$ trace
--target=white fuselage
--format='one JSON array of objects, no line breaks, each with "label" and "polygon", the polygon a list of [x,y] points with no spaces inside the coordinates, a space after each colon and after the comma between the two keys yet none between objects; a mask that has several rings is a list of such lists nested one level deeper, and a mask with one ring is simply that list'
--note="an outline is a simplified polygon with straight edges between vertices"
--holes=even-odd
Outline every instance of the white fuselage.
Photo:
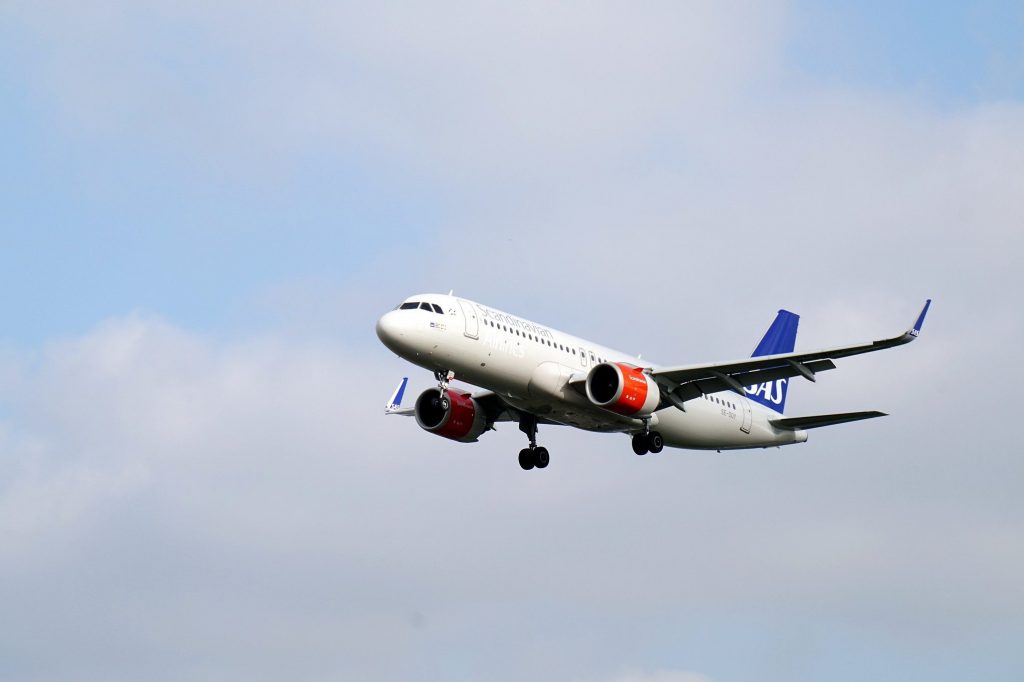
[{"label": "white fuselage", "polygon": [[[619,415],[596,406],[574,385],[599,362],[619,362],[652,368],[657,366],[615,350],[466,299],[436,294],[423,294],[406,299],[437,305],[444,312],[394,309],[378,320],[377,333],[386,346],[404,359],[432,371],[452,370],[458,380],[493,391],[513,407],[553,421],[593,431],[635,433],[645,428],[641,419]],[[668,446],[701,449],[728,449],[769,447],[807,441],[806,431],[776,428],[769,422],[782,416],[734,392],[723,392],[688,401],[684,411],[672,406],[658,411],[650,416],[650,428],[659,430]]]}]

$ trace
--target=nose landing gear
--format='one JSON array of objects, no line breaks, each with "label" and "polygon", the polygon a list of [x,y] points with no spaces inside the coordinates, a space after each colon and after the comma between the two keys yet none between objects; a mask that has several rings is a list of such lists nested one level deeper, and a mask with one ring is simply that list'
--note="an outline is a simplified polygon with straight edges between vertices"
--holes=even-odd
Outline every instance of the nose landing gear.
[{"label": "nose landing gear", "polygon": [[434,373],[435,378],[438,382],[438,386],[440,397],[440,402],[442,410],[447,412],[451,405],[448,393],[449,382],[453,379],[455,375],[453,371],[438,371]]}]

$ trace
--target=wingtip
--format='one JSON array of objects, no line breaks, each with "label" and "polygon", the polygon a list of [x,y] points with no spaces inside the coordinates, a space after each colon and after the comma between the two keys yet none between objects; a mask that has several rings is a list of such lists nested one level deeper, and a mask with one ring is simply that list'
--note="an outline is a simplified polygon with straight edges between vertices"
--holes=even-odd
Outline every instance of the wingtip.
[{"label": "wingtip", "polygon": [[403,377],[385,407],[385,413],[389,413],[394,412],[400,409],[402,400],[408,383],[408,377]]},{"label": "wingtip", "polygon": [[923,324],[931,303],[933,299],[927,299],[921,311],[909,333],[913,336],[917,336],[920,334]]}]

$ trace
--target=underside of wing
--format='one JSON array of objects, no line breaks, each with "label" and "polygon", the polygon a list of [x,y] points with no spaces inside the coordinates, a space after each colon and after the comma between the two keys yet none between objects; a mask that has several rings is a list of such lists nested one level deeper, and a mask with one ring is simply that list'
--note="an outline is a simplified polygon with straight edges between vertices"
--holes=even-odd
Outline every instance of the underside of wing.
[{"label": "underside of wing", "polygon": [[[516,422],[520,421],[520,415],[525,411],[520,408],[511,405],[503,399],[501,395],[489,390],[484,390],[471,395],[485,411],[490,423],[511,421]],[[535,414],[538,424],[561,425],[560,423]]]},{"label": "underside of wing", "polygon": [[835,365],[829,360],[817,360],[801,364],[802,368],[798,369],[789,363],[757,369],[737,370],[728,364],[720,366],[709,366],[689,372],[666,376],[655,370],[652,375],[661,385],[665,381],[678,382],[672,394],[684,402],[708,394],[726,391],[742,392],[743,387],[803,375],[802,369],[810,373],[812,377],[819,372],[835,369]]}]

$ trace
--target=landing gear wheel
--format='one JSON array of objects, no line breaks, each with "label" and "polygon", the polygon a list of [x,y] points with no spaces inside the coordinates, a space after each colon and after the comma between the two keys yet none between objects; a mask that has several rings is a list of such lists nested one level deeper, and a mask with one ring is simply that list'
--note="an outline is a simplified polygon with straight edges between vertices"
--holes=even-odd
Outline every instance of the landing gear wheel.
[{"label": "landing gear wheel", "polygon": [[635,454],[641,456],[647,454],[650,450],[647,437],[643,434],[638,434],[633,436],[632,441],[632,447]]},{"label": "landing gear wheel", "polygon": [[449,382],[454,378],[454,372],[449,371],[439,371],[435,372],[435,377],[438,381],[438,389],[440,397],[440,405],[443,411],[447,412],[450,408],[451,404],[448,395]]},{"label": "landing gear wheel", "polygon": [[664,445],[663,437],[656,431],[652,431],[647,434],[647,445],[650,452],[654,454],[660,453],[663,449]]},{"label": "landing gear wheel", "polygon": [[535,464],[533,451],[529,449],[522,449],[519,454],[519,463],[522,469],[527,470],[534,468]]},{"label": "landing gear wheel", "polygon": [[547,449],[543,447],[538,447],[533,452],[534,461],[536,468],[541,469],[545,468],[548,466],[550,459],[549,453]]}]

